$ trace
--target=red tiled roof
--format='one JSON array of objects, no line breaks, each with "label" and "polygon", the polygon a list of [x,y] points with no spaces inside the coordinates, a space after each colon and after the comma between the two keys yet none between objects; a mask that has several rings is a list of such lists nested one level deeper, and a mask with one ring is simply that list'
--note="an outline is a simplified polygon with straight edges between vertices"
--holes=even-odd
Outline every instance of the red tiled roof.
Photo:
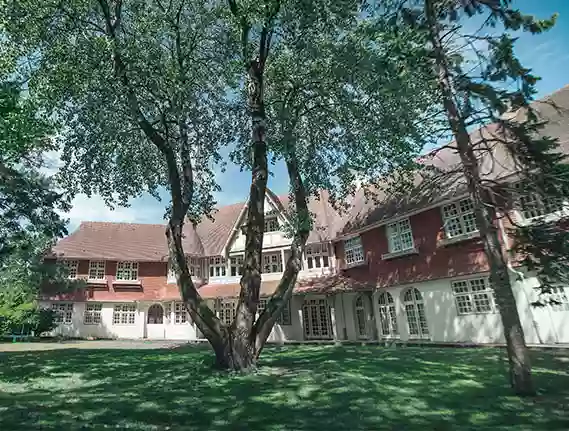
[{"label": "red tiled roof", "polygon": [[168,252],[165,232],[166,226],[161,224],[141,224],[98,222],[82,222],[76,231],[61,240],[51,250],[56,256],[71,259],[83,259],[98,258],[108,260],[160,261],[167,259]]},{"label": "red tiled roof", "polygon": [[[346,278],[339,274],[335,275],[299,280],[294,288],[293,293],[295,294],[318,293],[322,294],[340,292],[372,290],[374,286],[373,283],[366,283]],[[224,298],[239,298],[240,288],[240,283],[231,283],[221,284],[205,284],[198,289],[203,299]],[[269,296],[273,294],[278,286],[280,280],[263,281],[261,285],[260,296]]]},{"label": "red tiled roof", "polygon": [[[96,222],[83,222],[75,232],[58,242],[52,250],[57,256],[72,259],[90,259],[156,261],[168,260],[167,242],[165,234],[166,224],[147,224]],[[223,249],[231,235],[245,204],[242,202],[218,208],[209,218],[205,218],[195,226],[187,222],[184,227],[184,250],[188,255],[205,256],[217,256],[223,254]],[[309,201],[309,208],[315,216],[314,228],[309,237],[309,242],[331,241],[335,233],[332,228],[337,222],[338,216],[329,203],[327,193],[321,193],[318,199],[311,197]],[[291,208],[288,196],[279,197],[268,191],[269,196],[275,200],[280,209],[286,211]]]},{"label": "red tiled roof", "polygon": [[[420,158],[419,162],[426,168],[414,173],[411,181],[412,185],[406,193],[390,193],[389,181],[385,181],[377,187],[372,187],[366,191],[360,188],[352,202],[352,208],[339,233],[346,235],[375,224],[386,221],[390,218],[456,198],[466,193],[466,182],[455,143],[451,142],[443,147],[435,150]],[[502,141],[508,141],[495,123],[471,132],[472,143],[481,147],[486,146],[492,151],[481,151],[480,168],[481,176],[489,181],[502,179],[516,172],[515,164]],[[532,106],[541,118],[547,119],[547,124],[539,133],[544,136],[551,136],[557,138],[560,152],[569,154],[569,123],[568,119],[569,101],[569,85],[542,99],[534,102]],[[525,112],[521,110],[515,114],[521,122]]]}]

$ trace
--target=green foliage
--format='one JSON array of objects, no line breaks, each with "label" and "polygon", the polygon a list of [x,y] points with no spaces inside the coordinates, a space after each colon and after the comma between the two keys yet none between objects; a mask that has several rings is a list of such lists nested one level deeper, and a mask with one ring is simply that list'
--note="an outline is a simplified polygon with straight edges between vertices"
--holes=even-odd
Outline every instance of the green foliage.
[{"label": "green foliage", "polygon": [[39,172],[44,165],[43,156],[44,152],[56,149],[50,136],[54,129],[48,120],[29,99],[23,97],[19,86],[16,82],[0,81],[0,268],[3,259],[13,251],[15,247],[26,247],[29,240],[39,236],[56,237],[65,233],[64,223],[56,211],[68,209],[68,203],[53,187],[52,181]]},{"label": "green foliage", "polygon": [[[44,106],[55,106],[58,120],[64,127],[60,136],[61,156],[64,163],[58,178],[63,188],[69,192],[98,193],[110,205],[117,203],[126,204],[131,197],[147,192],[159,199],[161,186],[169,190],[172,186],[166,156],[151,140],[141,124],[141,117],[163,138],[180,171],[185,160],[191,160],[194,181],[189,213],[194,219],[210,211],[213,204],[212,192],[217,190],[213,172],[214,165],[223,163],[218,154],[219,146],[230,140],[226,112],[225,88],[230,70],[231,36],[223,22],[221,9],[207,1],[123,2],[122,7],[114,8],[114,2],[77,0],[68,2],[46,1],[38,5],[35,1],[10,1],[4,25],[12,43],[20,47],[19,55],[31,63],[31,68],[20,70],[29,81],[30,94]],[[111,37],[102,5],[110,6],[110,13],[118,12],[120,17],[110,17],[117,26],[116,38]]]},{"label": "green foliage", "polygon": [[[497,126],[494,132],[485,134],[479,142],[470,142],[478,158],[485,158],[497,166],[504,162],[495,161],[496,153],[505,151],[518,174],[513,182],[521,182],[524,187],[496,186],[495,176],[489,179],[482,178],[477,186],[483,191],[494,196],[496,213],[507,214],[514,208],[519,208],[524,200],[537,199],[543,202],[566,201],[569,197],[569,169],[566,164],[566,156],[559,152],[557,140],[543,134],[547,119],[541,117],[533,102],[539,78],[521,63],[515,52],[516,39],[510,32],[520,30],[536,34],[551,29],[556,20],[556,14],[545,20],[524,14],[515,8],[511,0],[451,2],[444,0],[422,0],[417,8],[409,2],[404,2],[407,7],[404,19],[413,23],[414,28],[428,30],[422,11],[425,2],[430,1],[437,14],[440,38],[446,48],[445,54],[449,63],[449,80],[453,83],[454,99],[458,107],[460,120],[468,128],[482,127],[491,123]],[[529,269],[538,273],[545,291],[551,290],[556,278],[562,283],[567,280],[569,254],[565,243],[568,238],[564,221],[551,223],[540,220],[530,225],[519,226],[514,220],[515,229],[511,232],[515,238],[514,253],[520,253]],[[465,31],[464,20],[477,15],[483,23],[476,32]]]}]

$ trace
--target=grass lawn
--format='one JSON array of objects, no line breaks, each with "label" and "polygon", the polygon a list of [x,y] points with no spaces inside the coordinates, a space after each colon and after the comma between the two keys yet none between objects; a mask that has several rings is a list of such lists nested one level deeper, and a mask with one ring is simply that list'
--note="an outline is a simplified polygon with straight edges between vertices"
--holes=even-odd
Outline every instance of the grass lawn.
[{"label": "grass lawn", "polygon": [[230,375],[214,372],[209,367],[211,356],[206,347],[188,347],[172,350],[84,350],[78,349],[25,352],[0,353],[0,430],[77,429],[187,430],[321,430],[325,431],[364,430],[565,430],[569,430],[569,356],[561,351],[534,352],[534,375],[541,392],[536,399],[522,399],[512,396],[505,379],[506,364],[503,349],[404,348],[309,346],[297,346],[266,348],[259,371],[252,375]]}]

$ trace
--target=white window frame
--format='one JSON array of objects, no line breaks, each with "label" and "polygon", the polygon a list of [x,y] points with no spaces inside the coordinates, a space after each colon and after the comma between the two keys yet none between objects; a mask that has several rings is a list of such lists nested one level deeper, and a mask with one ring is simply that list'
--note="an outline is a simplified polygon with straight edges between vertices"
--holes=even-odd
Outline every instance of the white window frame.
[{"label": "white window frame", "polygon": [[78,271],[79,261],[77,260],[63,260],[63,264],[64,264],[67,270],[68,274],[68,279],[70,279],[74,280],[78,278]]},{"label": "white window frame", "polygon": [[233,298],[219,298],[215,303],[216,313],[219,319],[223,322],[228,326],[231,325],[236,315],[237,300]]},{"label": "white window frame", "polygon": [[[290,299],[285,304],[281,313],[276,319],[275,323],[282,325],[287,326],[292,324],[290,304]],[[269,298],[260,298],[257,309],[257,318],[262,313],[268,304]]]},{"label": "white window frame", "polygon": [[399,338],[399,333],[396,309],[394,299],[390,292],[382,291],[378,296],[378,300],[377,300],[380,322],[381,337],[385,338]]},{"label": "white window frame", "polygon": [[386,227],[386,233],[388,241],[388,245],[389,253],[397,253],[412,250],[415,248],[411,224],[409,218],[405,218],[389,224]]},{"label": "white window frame", "polygon": [[327,243],[318,243],[318,244],[305,245],[305,261],[307,270],[317,270],[330,267],[330,261],[328,245]]},{"label": "white window frame", "polygon": [[85,309],[83,319],[83,325],[97,325],[101,324],[102,320],[102,303],[91,303],[89,302],[85,304]]},{"label": "white window frame", "polygon": [[118,281],[138,281],[138,276],[139,266],[138,262],[134,261],[117,261],[117,266],[115,278]]},{"label": "white window frame", "polygon": [[199,258],[195,257],[189,257],[187,261],[188,262],[188,266],[190,273],[191,276],[197,278],[202,278],[202,273],[201,262]]},{"label": "white window frame", "polygon": [[104,281],[106,278],[106,262],[103,260],[90,260],[89,265],[88,280]]},{"label": "white window frame", "polygon": [[282,255],[280,251],[277,252],[263,253],[262,258],[262,273],[269,274],[278,273],[282,273],[283,271]]},{"label": "white window frame", "polygon": [[[471,278],[451,281],[451,287],[455,301],[456,308],[459,315],[480,314],[488,314],[495,313],[496,309],[493,290],[490,285],[489,280],[486,276],[481,278]],[[487,303],[488,307],[482,305]]]},{"label": "white window frame", "polygon": [[303,324],[303,330],[305,339],[333,339],[333,332],[331,318],[330,307],[326,299],[327,298],[316,298],[314,299],[305,299],[305,300],[302,306]]},{"label": "white window frame", "polygon": [[136,324],[136,320],[137,310],[136,304],[132,303],[123,303],[119,304],[115,304],[113,308],[113,315],[112,326],[131,326]]},{"label": "white window frame", "polygon": [[561,199],[558,199],[559,202],[555,202],[555,198],[548,199],[541,196],[537,192],[525,187],[523,182],[514,183],[515,190],[520,190],[519,195],[516,196],[516,201],[515,205],[518,213],[523,221],[529,223],[537,220],[549,218],[552,216],[561,216],[565,210],[566,202]]},{"label": "white window frame", "polygon": [[173,324],[178,325],[184,325],[190,323],[190,317],[186,307],[183,302],[173,302],[173,306],[172,309],[174,314],[173,317]]},{"label": "white window frame", "polygon": [[[401,292],[408,329],[409,339],[426,339],[430,338],[430,333],[427,320],[424,299],[422,293],[417,288],[409,287]],[[415,332],[413,332],[413,328],[415,328]]]},{"label": "white window frame", "polygon": [[51,304],[51,308],[55,315],[54,321],[59,325],[60,324],[69,325],[73,323],[74,304],[67,302],[56,302]]},{"label": "white window frame", "polygon": [[230,259],[230,276],[234,277],[238,276],[241,276],[243,273],[244,259],[244,255],[239,255],[235,256],[231,256]]},{"label": "white window frame", "polygon": [[266,214],[264,220],[264,233],[279,232],[280,230],[280,226],[277,215],[271,214]]},{"label": "white window frame", "polygon": [[[474,212],[474,204],[471,198],[467,197],[443,206],[441,209],[444,225],[445,237],[448,239],[458,238],[477,233],[479,230],[476,224]],[[459,232],[450,232],[449,229],[453,225],[458,228]]]},{"label": "white window frame", "polygon": [[209,274],[210,278],[226,277],[227,273],[227,266],[225,258],[220,256],[209,257]]},{"label": "white window frame", "polygon": [[362,242],[360,236],[356,236],[343,241],[345,261],[347,266],[352,266],[364,262],[365,255],[364,254]]},{"label": "white window frame", "polygon": [[550,292],[542,295],[546,295],[547,306],[551,307],[551,310],[555,312],[562,311],[569,311],[569,288],[561,286],[554,286],[550,288]]}]

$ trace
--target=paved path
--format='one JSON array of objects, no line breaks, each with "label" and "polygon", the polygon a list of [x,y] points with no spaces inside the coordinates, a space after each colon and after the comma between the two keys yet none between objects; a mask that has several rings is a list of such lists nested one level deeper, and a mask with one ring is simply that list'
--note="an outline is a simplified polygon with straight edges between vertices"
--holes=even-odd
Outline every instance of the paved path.
[{"label": "paved path", "polygon": [[152,349],[173,348],[188,343],[184,341],[164,340],[96,340],[92,341],[82,340],[67,340],[59,342],[58,341],[42,342],[0,342],[0,352],[35,351],[62,349]]}]

